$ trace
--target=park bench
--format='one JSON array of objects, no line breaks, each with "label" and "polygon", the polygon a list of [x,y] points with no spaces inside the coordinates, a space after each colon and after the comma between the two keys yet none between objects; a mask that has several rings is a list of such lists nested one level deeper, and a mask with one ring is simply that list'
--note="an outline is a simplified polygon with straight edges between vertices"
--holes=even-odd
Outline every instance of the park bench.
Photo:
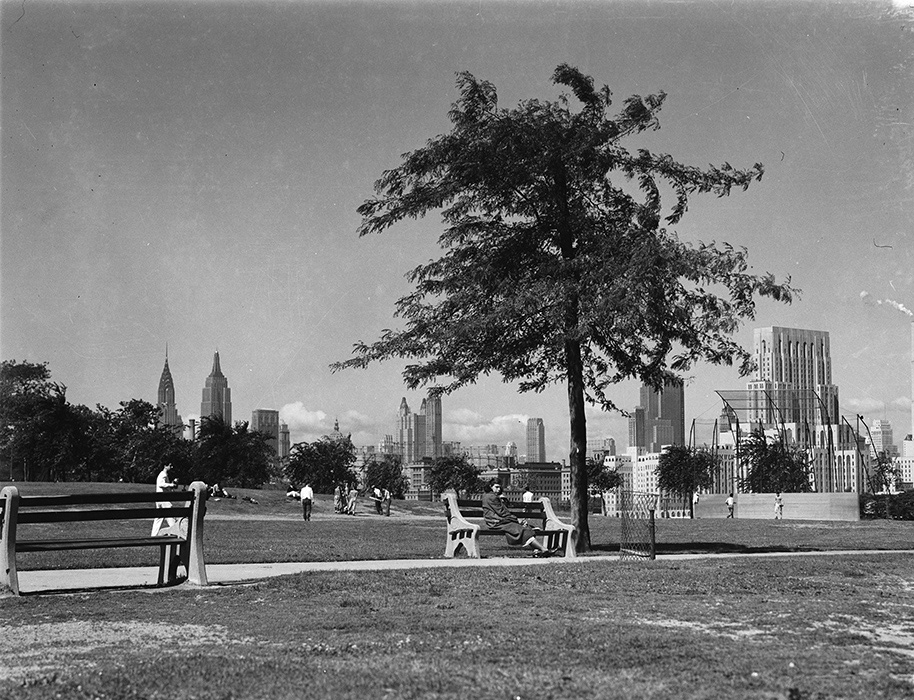
[{"label": "park bench", "polygon": [[[180,563],[185,565],[187,582],[196,585],[207,585],[202,544],[203,522],[207,492],[206,483],[192,482],[188,490],[163,492],[102,493],[69,495],[21,496],[16,486],[7,486],[0,491],[0,595],[20,595],[16,563],[16,553],[151,546],[160,548],[158,585],[178,583],[177,569]],[[18,525],[97,522],[106,524],[95,537],[43,537],[20,539],[17,535]],[[161,528],[156,536],[140,535],[125,522],[115,527],[114,522],[126,521],[153,520],[157,518],[175,519],[171,525]],[[168,502],[173,505],[169,508],[157,508],[156,503]]]},{"label": "park bench", "polygon": [[[454,492],[447,492],[442,495],[447,521],[447,539],[445,553],[446,558],[454,557],[459,547],[463,546],[468,556],[472,558],[480,558],[478,542],[480,536],[493,535],[504,537],[504,531],[488,528],[484,521],[480,524],[470,522],[470,518],[483,519],[482,501],[459,499]],[[576,532],[574,526],[560,521],[555,514],[548,498],[544,497],[537,501],[524,503],[520,502],[505,501],[510,511],[520,520],[526,520],[535,531],[536,535],[543,538],[543,543],[548,549],[561,551],[565,558],[572,559],[576,557],[575,548]]]}]

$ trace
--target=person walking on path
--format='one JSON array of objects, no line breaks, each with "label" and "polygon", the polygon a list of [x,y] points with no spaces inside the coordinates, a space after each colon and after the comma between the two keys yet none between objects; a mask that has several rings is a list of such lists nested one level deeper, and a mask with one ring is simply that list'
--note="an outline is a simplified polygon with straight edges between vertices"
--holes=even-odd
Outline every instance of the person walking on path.
[{"label": "person walking on path", "polygon": [[732,519],[734,516],[734,500],[732,492],[728,496],[726,500],[726,504],[728,511],[727,519]]},{"label": "person walking on path", "polygon": [[300,497],[302,508],[303,519],[310,522],[314,495],[313,490],[309,483],[307,483],[300,489]]},{"label": "person walking on path", "polygon": [[[172,465],[167,462],[157,476],[156,483],[156,492],[159,493],[177,490],[177,482],[171,476]],[[163,528],[163,524],[167,521],[167,527],[173,527],[176,521],[174,518],[167,518],[159,517],[154,519],[151,534],[153,536],[157,536]],[[166,501],[156,501],[156,508],[171,508],[173,503]]]},{"label": "person walking on path", "polygon": [[781,496],[781,492],[777,491],[775,495],[774,504],[774,518],[779,520],[783,518],[783,500]]},{"label": "person walking on path", "polygon": [[488,485],[489,491],[482,497],[482,506],[483,516],[488,527],[504,532],[508,545],[527,547],[534,550],[533,556],[549,556],[553,553],[536,539],[534,530],[527,523],[519,521],[517,517],[512,514],[501,498],[502,486],[496,479],[492,479]]}]

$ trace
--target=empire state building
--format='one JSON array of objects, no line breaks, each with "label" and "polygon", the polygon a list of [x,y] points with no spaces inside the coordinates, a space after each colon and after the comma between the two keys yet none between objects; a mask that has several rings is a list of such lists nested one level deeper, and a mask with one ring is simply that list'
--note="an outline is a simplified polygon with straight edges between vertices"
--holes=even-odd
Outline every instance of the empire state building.
[{"label": "empire state building", "polygon": [[227,380],[221,370],[219,354],[217,350],[214,355],[213,368],[206,380],[202,395],[200,418],[211,416],[212,417],[219,416],[226,424],[231,425],[232,418],[231,407],[231,395]]}]

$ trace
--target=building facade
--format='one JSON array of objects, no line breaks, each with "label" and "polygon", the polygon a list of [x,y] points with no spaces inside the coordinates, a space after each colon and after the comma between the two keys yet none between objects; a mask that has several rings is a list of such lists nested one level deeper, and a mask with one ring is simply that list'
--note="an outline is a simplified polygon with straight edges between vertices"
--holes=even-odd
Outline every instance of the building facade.
[{"label": "building facade", "polygon": [[398,410],[395,432],[390,445],[396,450],[405,465],[426,460],[433,460],[444,455],[442,436],[442,416],[441,399],[437,396],[429,396],[423,400],[418,412],[412,412],[404,396]]},{"label": "building facade", "polygon": [[220,417],[226,424],[231,425],[232,417],[231,391],[226,378],[221,369],[219,352],[215,351],[212,370],[206,380],[202,395],[200,417]]},{"label": "building facade", "polygon": [[544,423],[542,418],[534,417],[528,418],[526,432],[526,455],[525,462],[536,463],[546,463],[545,432]]}]

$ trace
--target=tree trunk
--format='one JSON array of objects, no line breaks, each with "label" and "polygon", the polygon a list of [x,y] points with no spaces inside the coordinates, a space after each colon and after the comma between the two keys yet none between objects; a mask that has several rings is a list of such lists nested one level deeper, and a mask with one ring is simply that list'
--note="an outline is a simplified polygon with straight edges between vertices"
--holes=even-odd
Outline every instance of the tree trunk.
[{"label": "tree trunk", "polygon": [[588,517],[588,477],[586,463],[586,449],[587,443],[583,375],[583,367],[580,343],[575,340],[566,339],[565,343],[567,366],[567,380],[570,422],[570,450],[569,461],[571,472],[571,523],[577,529],[577,553],[589,552],[591,547]]}]

